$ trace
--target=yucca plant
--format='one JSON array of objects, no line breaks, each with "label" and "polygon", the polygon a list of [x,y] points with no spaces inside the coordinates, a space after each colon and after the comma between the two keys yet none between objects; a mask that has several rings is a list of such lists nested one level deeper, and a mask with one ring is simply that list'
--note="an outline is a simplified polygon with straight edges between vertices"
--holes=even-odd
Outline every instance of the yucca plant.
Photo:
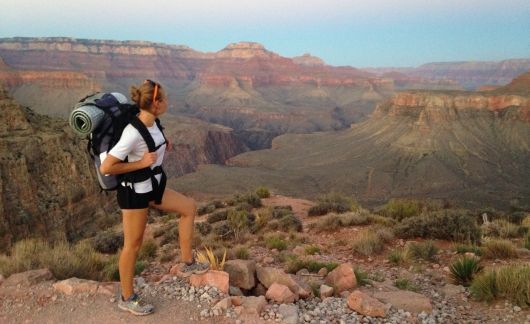
[{"label": "yucca plant", "polygon": [[456,284],[460,284],[466,287],[470,285],[475,275],[483,270],[483,266],[480,265],[478,259],[474,257],[470,257],[464,256],[453,262],[450,266],[451,277]]},{"label": "yucca plant", "polygon": [[198,251],[197,254],[197,260],[202,263],[209,263],[211,271],[212,270],[214,270],[223,271],[226,259],[227,251],[225,247],[224,252],[221,262],[218,257],[214,254],[213,249],[206,247],[205,246],[204,251],[205,252]]}]

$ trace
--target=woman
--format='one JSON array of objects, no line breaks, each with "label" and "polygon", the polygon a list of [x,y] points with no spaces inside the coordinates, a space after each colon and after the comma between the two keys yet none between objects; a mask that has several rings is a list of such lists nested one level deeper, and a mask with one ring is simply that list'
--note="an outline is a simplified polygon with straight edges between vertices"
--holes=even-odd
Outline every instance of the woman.
[{"label": "woman", "polygon": [[[168,212],[177,212],[181,215],[179,227],[179,240],[181,252],[181,260],[185,263],[180,269],[186,275],[207,271],[207,265],[195,262],[192,252],[192,239],[196,206],[194,200],[172,190],[165,188],[166,178],[161,166],[166,148],[170,147],[164,137],[157,117],[166,112],[168,103],[164,88],[159,84],[147,79],[140,87],[131,86],[131,97],[141,110],[136,119],[132,120],[125,128],[118,143],[111,149],[102,164],[100,170],[104,174],[118,174],[121,182],[117,192],[117,199],[123,215],[124,246],[121,252],[119,260],[119,268],[121,287],[121,298],[118,304],[119,308],[130,312],[136,315],[146,315],[154,312],[154,307],[142,301],[133,290],[133,279],[136,260],[143,240],[143,236],[147,221],[149,206]],[[151,153],[147,148],[151,147]]]}]

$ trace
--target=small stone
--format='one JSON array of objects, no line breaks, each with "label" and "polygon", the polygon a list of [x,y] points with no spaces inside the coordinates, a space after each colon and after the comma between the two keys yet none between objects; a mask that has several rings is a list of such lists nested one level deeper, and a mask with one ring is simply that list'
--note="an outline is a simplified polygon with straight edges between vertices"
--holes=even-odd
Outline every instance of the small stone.
[{"label": "small stone", "polygon": [[513,308],[514,312],[519,312],[523,309],[522,308],[518,306],[514,306]]},{"label": "small stone", "polygon": [[328,269],[324,267],[322,268],[318,271],[318,275],[323,276],[325,277],[328,273]]}]

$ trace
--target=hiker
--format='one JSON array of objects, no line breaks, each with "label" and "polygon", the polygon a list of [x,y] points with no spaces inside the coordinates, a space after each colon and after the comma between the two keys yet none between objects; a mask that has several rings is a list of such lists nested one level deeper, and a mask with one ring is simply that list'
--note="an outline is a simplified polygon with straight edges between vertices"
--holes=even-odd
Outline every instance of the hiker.
[{"label": "hiker", "polygon": [[[121,286],[121,297],[118,305],[120,309],[128,311],[136,315],[146,315],[154,312],[154,307],[144,302],[133,290],[133,280],[136,261],[142,242],[147,220],[149,206],[168,212],[176,212],[180,213],[179,238],[182,266],[181,271],[185,276],[206,271],[209,265],[196,262],[192,250],[192,241],[196,204],[194,200],[170,189],[165,188],[166,182],[166,176],[161,166],[165,151],[171,149],[166,140],[157,117],[165,113],[168,105],[165,90],[159,83],[147,79],[140,87],[132,86],[130,91],[132,99],[140,109],[138,116],[131,119],[131,123],[125,127],[117,144],[109,151],[100,168],[102,174],[118,174],[119,184],[117,191],[117,200],[122,212],[123,220],[124,245],[119,258],[119,270]],[[147,149],[155,145],[155,149]],[[139,182],[134,180],[147,179]]]}]

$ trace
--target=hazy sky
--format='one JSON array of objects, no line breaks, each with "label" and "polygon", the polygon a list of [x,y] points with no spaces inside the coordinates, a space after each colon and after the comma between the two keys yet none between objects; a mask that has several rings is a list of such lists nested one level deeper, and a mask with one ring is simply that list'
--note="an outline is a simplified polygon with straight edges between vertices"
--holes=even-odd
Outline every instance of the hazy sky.
[{"label": "hazy sky", "polygon": [[374,66],[415,66],[429,62],[469,60],[500,60],[510,58],[530,58],[530,0],[316,0],[194,0],[190,1],[172,0],[126,0],[5,0],[0,11],[0,37],[29,36],[65,36],[79,38],[126,40],[142,40],[187,45],[199,51],[218,51],[230,43],[241,41],[253,41],[261,43],[268,49],[284,56],[292,57],[308,52],[321,58],[331,65]]}]

